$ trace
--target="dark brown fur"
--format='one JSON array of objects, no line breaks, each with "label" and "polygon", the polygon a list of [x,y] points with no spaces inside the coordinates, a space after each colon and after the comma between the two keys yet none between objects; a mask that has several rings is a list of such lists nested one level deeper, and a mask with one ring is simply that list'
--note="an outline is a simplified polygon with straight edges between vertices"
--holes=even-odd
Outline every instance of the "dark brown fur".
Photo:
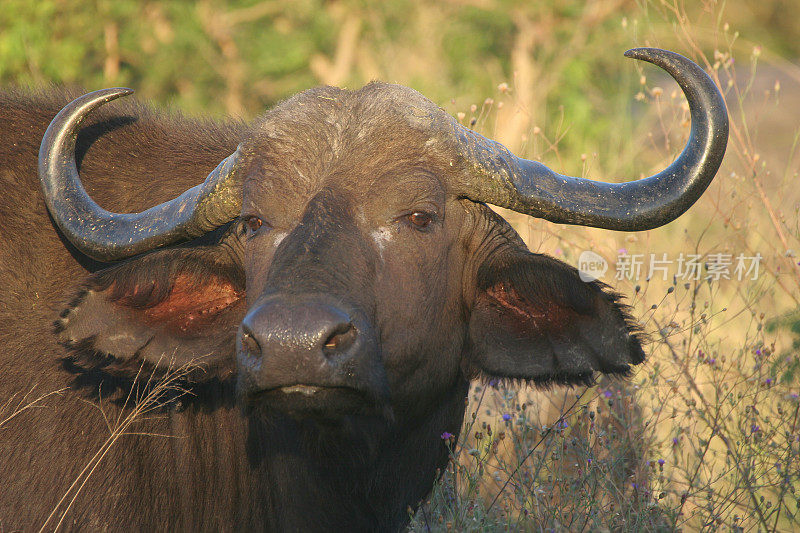
[{"label": "dark brown fur", "polygon": [[[160,114],[133,103],[113,103],[91,118],[79,137],[77,155],[84,187],[101,206],[119,212],[139,211],[176,196],[199,181],[243,141],[245,182],[243,214],[258,213],[271,227],[249,241],[237,221],[192,243],[154,252],[110,267],[81,256],[54,228],[41,197],[35,166],[40,141],[49,121],[72,96],[59,91],[0,93],[0,187],[5,193],[0,206],[0,399],[9,408],[62,388],[0,427],[0,529],[37,528],[56,510],[47,528],[55,527],[77,489],[70,487],[110,435],[109,423],[131,412],[127,396],[149,390],[142,377],[167,374],[163,351],[183,363],[201,356],[203,366],[178,381],[190,394],[168,390],[160,400],[166,404],[138,422],[112,446],[79,492],[62,526],[69,530],[397,530],[408,522],[408,513],[429,491],[448,454],[440,434],[460,431],[469,379],[483,374],[544,383],[585,383],[597,371],[624,373],[644,359],[635,328],[617,296],[599,283],[583,284],[572,267],[527,251],[510,226],[484,206],[451,196],[448,183],[464,166],[404,118],[403,105],[432,105],[412,90],[385,84],[372,84],[354,93],[323,87],[288,100],[250,127],[238,122],[213,123]],[[391,399],[385,410],[339,417],[331,424],[236,402],[233,338],[242,315],[267,291],[322,294],[361,309],[377,333]],[[403,225],[402,212],[436,204],[435,224],[424,232]],[[128,345],[116,339],[114,332],[128,332]]]}]

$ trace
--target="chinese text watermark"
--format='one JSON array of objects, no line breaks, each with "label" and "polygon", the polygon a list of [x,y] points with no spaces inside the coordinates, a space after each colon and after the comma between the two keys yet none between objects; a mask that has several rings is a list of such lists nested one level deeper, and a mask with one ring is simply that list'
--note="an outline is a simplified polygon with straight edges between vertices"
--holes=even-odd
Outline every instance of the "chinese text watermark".
[{"label": "chinese text watermark", "polygon": [[[681,253],[670,258],[667,253],[629,254],[622,249],[617,257],[614,276],[616,280],[625,280],[636,281],[642,279],[683,280],[687,281],[698,280],[754,280],[758,279],[762,257],[760,253],[752,255],[726,253],[690,254]],[[582,281],[588,282],[602,277],[609,269],[608,262],[600,255],[591,251],[583,251],[578,258],[579,275]]]}]

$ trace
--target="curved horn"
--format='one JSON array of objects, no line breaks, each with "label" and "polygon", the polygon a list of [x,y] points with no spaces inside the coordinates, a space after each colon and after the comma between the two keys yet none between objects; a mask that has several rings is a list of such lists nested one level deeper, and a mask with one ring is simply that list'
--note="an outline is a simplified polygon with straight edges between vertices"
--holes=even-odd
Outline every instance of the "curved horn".
[{"label": "curved horn", "polygon": [[679,157],[664,170],[650,177],[626,183],[607,183],[557,174],[539,162],[518,158],[500,144],[483,137],[453,121],[460,151],[469,164],[459,195],[473,200],[489,203],[554,222],[628,231],[651,229],[668,223],[684,213],[703,193],[715,175],[722,161],[728,138],[728,118],[724,101],[715,84],[699,66],[679,54],[654,48],[636,48],[626,52],[625,56],[653,63],[668,72],[679,84],[689,103],[691,118],[691,130],[688,142]]},{"label": "curved horn", "polygon": [[107,102],[134,93],[130,88],[112,88],[93,92],[77,98],[62,109],[49,125],[41,143],[38,161],[38,173],[47,206],[56,224],[73,245],[88,256],[101,261],[114,261],[150,250],[157,247],[197,237],[226,223],[238,216],[241,206],[241,188],[236,186],[235,164],[239,150],[224,160],[208,175],[205,182],[186,191],[174,199],[139,213],[121,214],[106,211],[95,203],[82,186],[75,160],[75,146],[80,124],[89,113]]}]

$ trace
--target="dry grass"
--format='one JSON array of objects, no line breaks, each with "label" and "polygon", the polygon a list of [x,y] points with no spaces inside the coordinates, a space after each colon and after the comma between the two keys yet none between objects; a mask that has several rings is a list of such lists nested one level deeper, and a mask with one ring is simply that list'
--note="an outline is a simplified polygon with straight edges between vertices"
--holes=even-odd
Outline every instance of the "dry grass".
[{"label": "dry grass", "polygon": [[131,387],[121,407],[114,409],[116,416],[110,416],[103,407],[102,396],[99,402],[86,401],[101,412],[109,433],[108,437],[84,467],[63,495],[41,526],[39,532],[47,531],[51,526],[53,531],[58,531],[70,510],[90,478],[110,451],[121,438],[131,435],[144,435],[163,438],[172,438],[176,436],[150,433],[142,433],[136,430],[137,426],[149,420],[154,416],[164,416],[163,411],[168,405],[179,401],[181,397],[192,393],[185,388],[187,378],[201,368],[198,362],[190,362],[177,367],[165,357],[163,361],[159,361],[156,366],[148,366],[153,369],[150,374],[143,373],[145,367],[143,363],[133,380]]},{"label": "dry grass", "polygon": [[[704,66],[724,92],[731,119],[731,136],[725,162],[714,184],[691,211],[667,227],[637,234],[624,234],[550,224],[505,212],[531,248],[576,264],[581,250],[594,250],[610,263],[605,279],[628,296],[649,336],[648,361],[629,382],[603,382],[595,388],[543,392],[500,384],[472,387],[467,424],[459,441],[450,443],[454,460],[424,510],[416,515],[412,530],[471,530],[666,531],[681,530],[784,531],[797,528],[800,518],[795,490],[800,478],[797,341],[782,324],[798,330],[798,317],[791,313],[799,304],[800,270],[794,251],[800,247],[798,178],[800,129],[792,117],[800,98],[797,68],[777,61],[763,66],[764,49],[743,42],[725,20],[723,4],[709,3],[700,21],[687,15],[682,3],[667,0],[646,3],[648,15],[624,25],[637,28],[636,44],[660,45],[663,39]],[[481,109],[463,110],[463,121],[497,138],[516,137],[518,153],[544,160],[557,170],[607,179],[638,157],[636,177],[664,167],[682,148],[689,134],[687,107],[676,85],[649,67],[636,65],[641,90],[625,96],[640,119],[633,124],[622,120],[611,136],[627,138],[614,156],[558,149],[570,135],[569,116],[551,126],[537,120],[537,110],[545,109],[551,95],[500,88]],[[700,279],[680,277],[676,264],[681,253],[701,255]],[[641,255],[644,263],[639,278],[614,279],[623,257]],[[735,273],[736,255],[763,257],[757,279]],[[648,280],[649,256],[671,260],[664,280],[659,270]],[[713,279],[714,262],[731,255],[730,279]],[[548,71],[558,65],[519,66],[519,71]]]},{"label": "dry grass", "polygon": [[15,418],[24,412],[31,409],[42,408],[46,406],[45,400],[53,396],[58,396],[68,389],[64,388],[49,392],[35,397],[36,384],[24,393],[16,393],[9,397],[0,407],[0,431]]}]

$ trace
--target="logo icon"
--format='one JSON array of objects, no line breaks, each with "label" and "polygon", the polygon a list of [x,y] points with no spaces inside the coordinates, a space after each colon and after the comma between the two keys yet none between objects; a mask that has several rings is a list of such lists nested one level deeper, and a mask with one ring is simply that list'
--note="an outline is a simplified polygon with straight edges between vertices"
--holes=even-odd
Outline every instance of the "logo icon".
[{"label": "logo icon", "polygon": [[581,280],[587,283],[598,279],[604,275],[608,269],[608,263],[602,256],[592,251],[586,250],[581,253],[578,259],[578,264],[579,276]]}]

